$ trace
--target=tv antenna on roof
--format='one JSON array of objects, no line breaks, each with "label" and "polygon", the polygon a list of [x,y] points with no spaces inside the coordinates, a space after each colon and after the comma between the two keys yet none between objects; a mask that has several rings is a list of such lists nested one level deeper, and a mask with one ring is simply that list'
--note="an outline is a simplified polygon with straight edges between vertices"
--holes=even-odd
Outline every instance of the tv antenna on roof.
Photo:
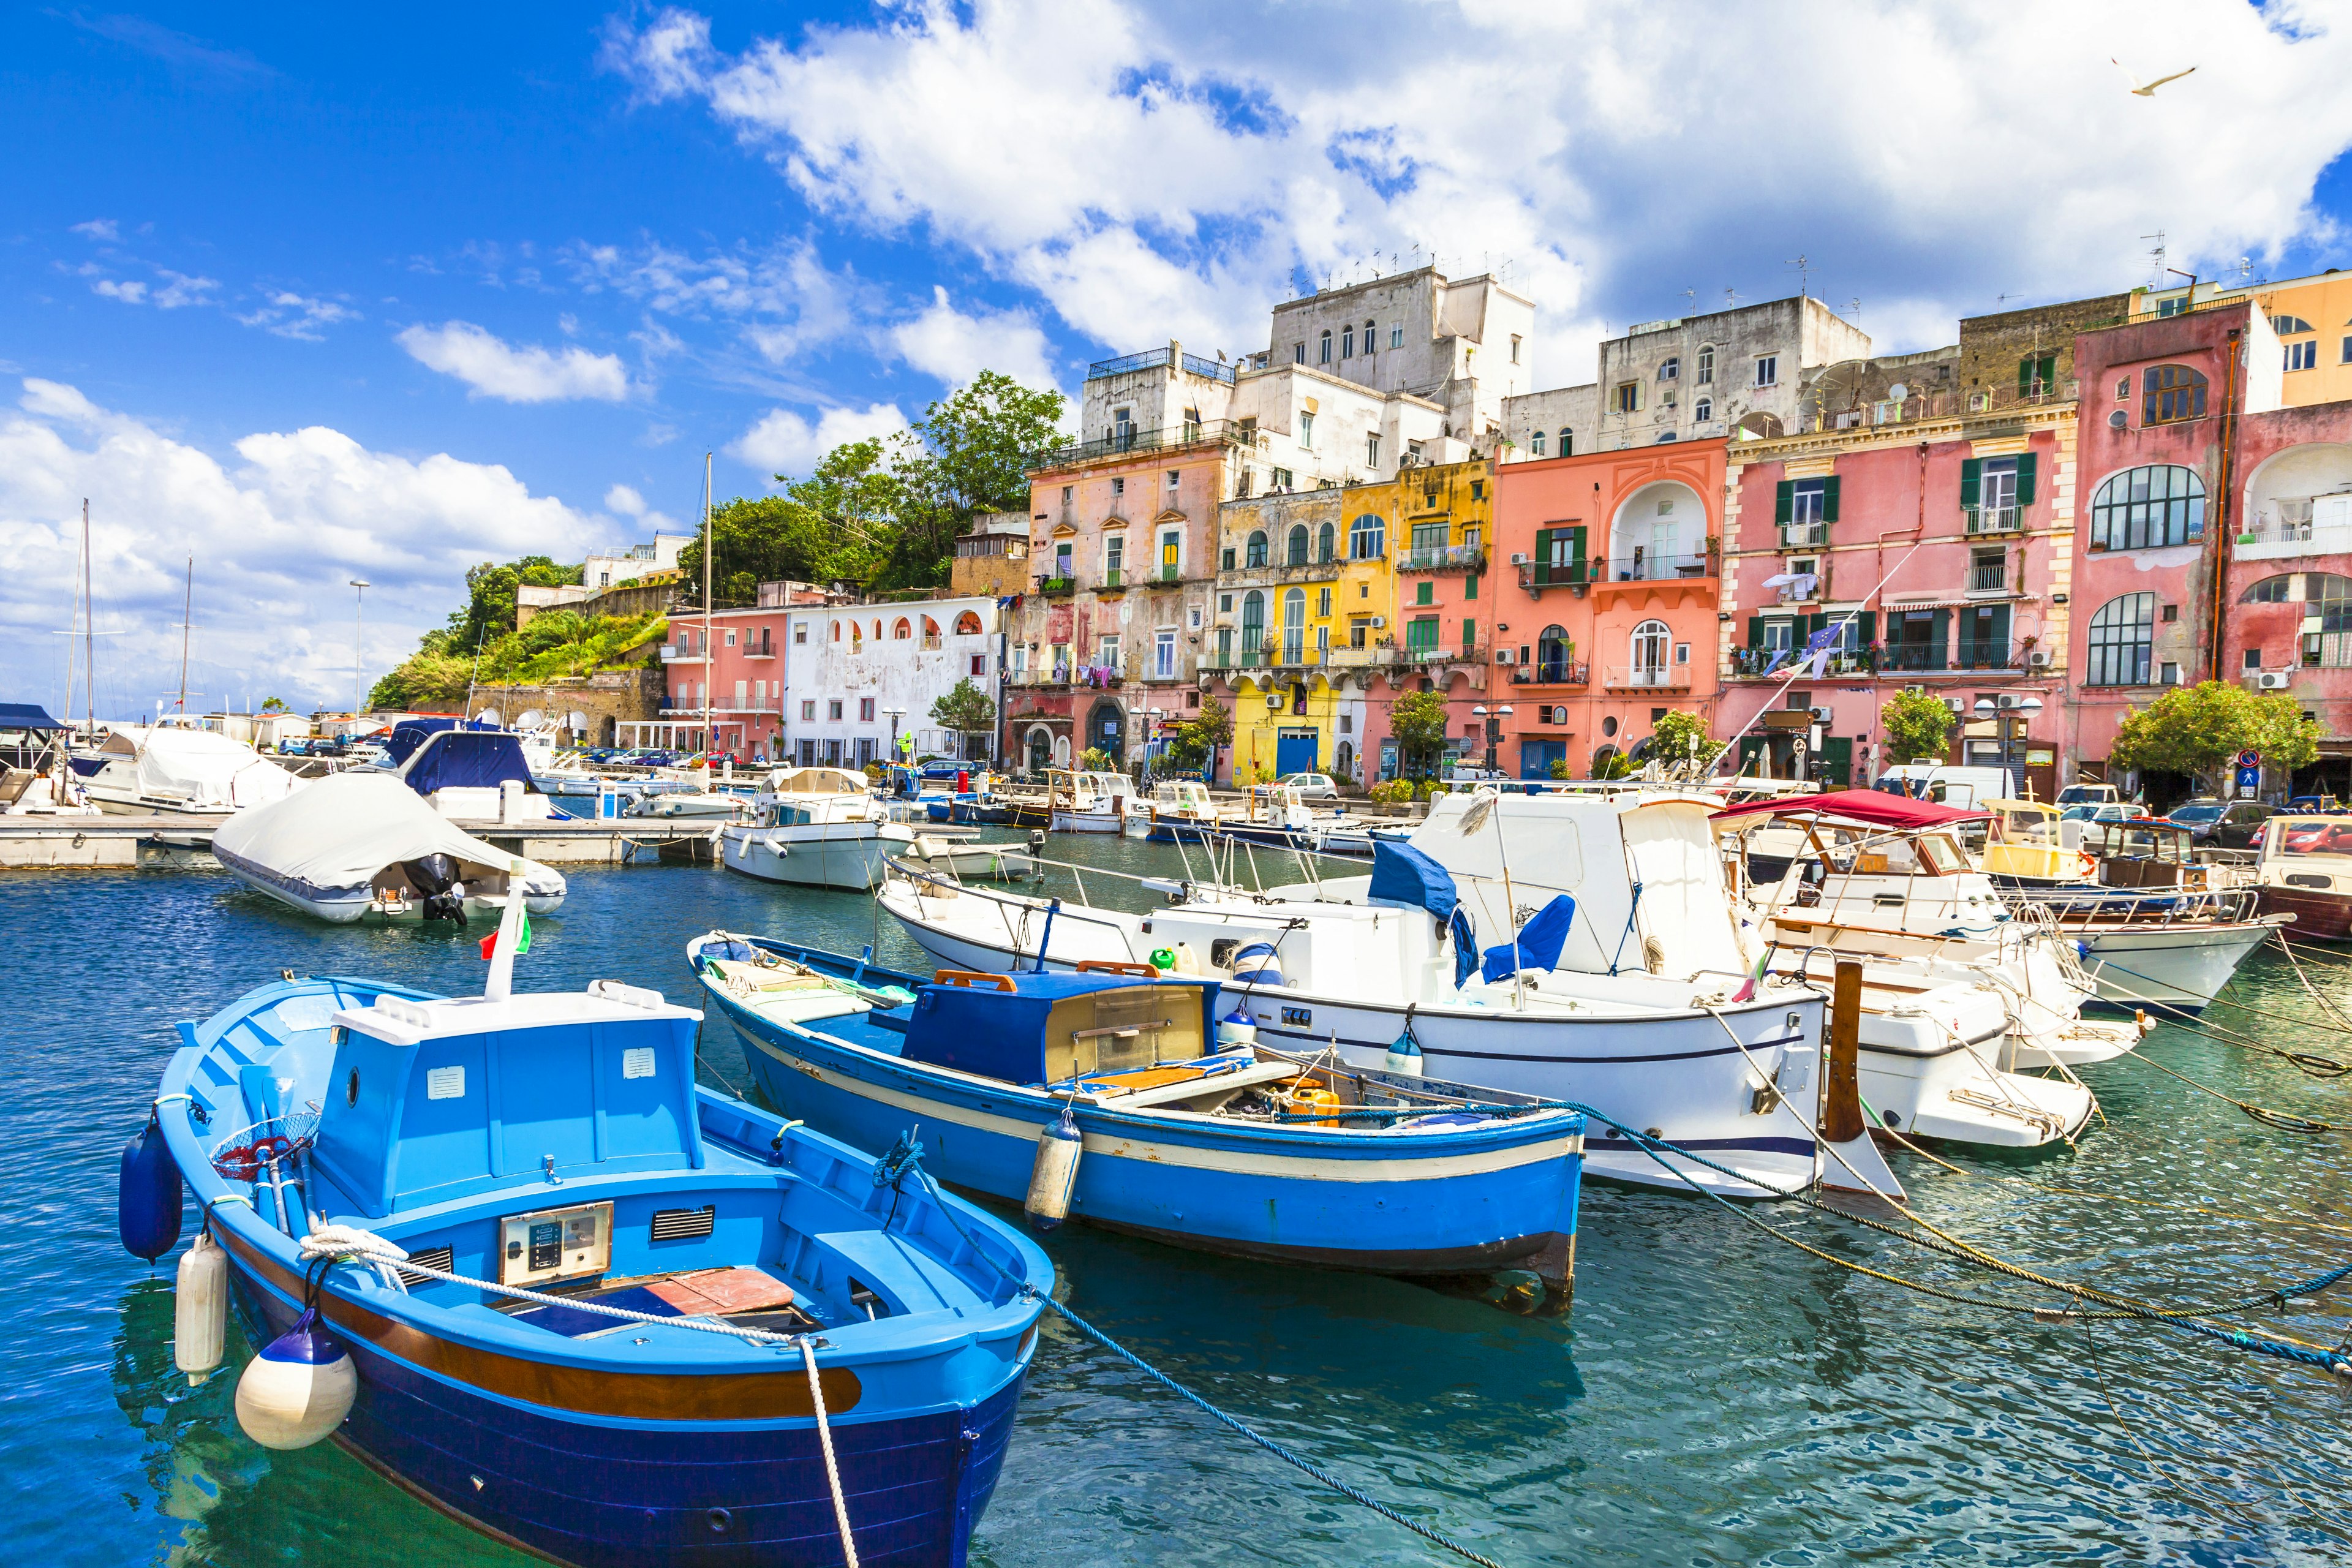
[{"label": "tv antenna on roof", "polygon": [[1735,289],[1727,286],[1724,290],[1727,310],[1735,307],[1737,296]]},{"label": "tv antenna on roof", "polygon": [[1799,269],[1801,283],[1801,298],[1809,297],[1809,258],[1801,252],[1799,257],[1784,264]]},{"label": "tv antenna on roof", "polygon": [[2167,269],[2166,264],[2168,258],[2165,231],[2160,228],[2155,233],[2139,237],[2145,240],[2153,240],[2155,244],[2149,253],[2152,261],[2151,277],[2151,287],[2162,287],[2162,280]]},{"label": "tv antenna on roof", "polygon": [[1849,314],[1851,319],[1858,322],[1862,310],[1861,301],[1857,296],[1849,300]]}]

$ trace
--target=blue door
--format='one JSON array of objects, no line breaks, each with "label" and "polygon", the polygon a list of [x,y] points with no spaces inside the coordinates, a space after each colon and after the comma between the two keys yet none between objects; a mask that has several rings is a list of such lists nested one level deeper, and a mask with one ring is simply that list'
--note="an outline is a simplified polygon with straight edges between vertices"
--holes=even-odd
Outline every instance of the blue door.
[{"label": "blue door", "polygon": [[1276,770],[1278,776],[1316,770],[1318,763],[1318,731],[1311,729],[1283,729],[1277,734]]},{"label": "blue door", "polygon": [[1566,744],[1564,741],[1529,739],[1522,742],[1519,776],[1523,779],[1548,779],[1551,777],[1551,764],[1555,762],[1564,762],[1566,757]]}]

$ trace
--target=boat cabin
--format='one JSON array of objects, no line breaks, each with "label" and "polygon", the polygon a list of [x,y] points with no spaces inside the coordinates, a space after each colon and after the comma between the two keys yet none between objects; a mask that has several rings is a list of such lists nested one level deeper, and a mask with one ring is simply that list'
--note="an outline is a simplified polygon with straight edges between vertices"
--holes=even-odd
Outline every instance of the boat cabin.
[{"label": "boat cabin", "polygon": [[2084,823],[2083,847],[2097,863],[2099,880],[2107,887],[2139,889],[2206,888],[2209,868],[2194,864],[2192,837],[2188,828],[2157,819],[2139,819],[2121,822]]},{"label": "boat cabin", "polygon": [[2256,877],[2261,885],[2352,893],[2352,818],[2328,816],[2279,816],[2265,825]]},{"label": "boat cabin", "polygon": [[784,826],[873,820],[882,816],[864,774],[835,767],[812,766],[790,770],[777,769],[769,774],[757,800],[769,826]]},{"label": "boat cabin", "polygon": [[942,970],[939,983],[920,988],[907,1019],[901,1058],[1023,1086],[1082,1084],[1092,1079],[1195,1061],[1213,1048],[1216,983],[1155,977],[1092,969],[1074,973],[978,974]]},{"label": "boat cabin", "polygon": [[1163,816],[1197,820],[1213,819],[1218,813],[1205,785],[1194,780],[1160,782],[1155,787],[1150,807],[1155,818]]},{"label": "boat cabin", "polygon": [[2049,883],[2082,880],[2088,870],[2081,849],[2082,824],[2064,820],[2056,807],[2032,801],[1997,799],[1984,803],[1990,816],[1979,865],[1988,875],[2021,882]]}]

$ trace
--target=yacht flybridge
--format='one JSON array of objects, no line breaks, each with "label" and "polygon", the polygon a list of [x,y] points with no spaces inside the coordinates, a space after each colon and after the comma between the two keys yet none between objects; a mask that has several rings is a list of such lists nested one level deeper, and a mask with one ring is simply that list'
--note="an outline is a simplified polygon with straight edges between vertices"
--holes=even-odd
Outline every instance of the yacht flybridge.
[{"label": "yacht flybridge", "polygon": [[[1719,803],[1705,795],[1522,796],[1448,796],[1405,845],[1379,841],[1370,875],[1266,891],[1181,879],[1132,879],[1165,907],[1137,914],[1090,903],[1080,877],[1074,897],[1048,898],[973,887],[902,858],[877,893],[881,905],[944,968],[1003,973],[1115,961],[1218,981],[1255,1038],[1292,1053],[1333,1052],[1349,1068],[1412,1071],[1587,1106],[1599,1112],[1588,1141],[1588,1169],[1613,1180],[1758,1197],[1814,1183],[1892,1194],[1900,1189],[1866,1136],[1827,1147],[1813,1134],[1825,997],[1809,985],[1761,993],[1747,972],[1708,820]],[[1675,1160],[1672,1173],[1637,1133],[1697,1151],[1710,1164]]]}]

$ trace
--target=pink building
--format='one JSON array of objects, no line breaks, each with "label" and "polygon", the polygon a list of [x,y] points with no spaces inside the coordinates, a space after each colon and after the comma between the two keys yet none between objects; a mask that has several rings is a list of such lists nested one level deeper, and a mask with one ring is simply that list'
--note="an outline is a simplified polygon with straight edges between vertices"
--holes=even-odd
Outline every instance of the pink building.
[{"label": "pink building", "polygon": [[673,616],[669,641],[659,647],[668,688],[662,720],[619,725],[620,742],[691,752],[709,750],[725,752],[746,763],[773,760],[782,754],[790,615],[795,604],[823,604],[823,593],[763,584],[762,597],[778,602],[755,608],[715,611],[707,630],[702,616]]}]

